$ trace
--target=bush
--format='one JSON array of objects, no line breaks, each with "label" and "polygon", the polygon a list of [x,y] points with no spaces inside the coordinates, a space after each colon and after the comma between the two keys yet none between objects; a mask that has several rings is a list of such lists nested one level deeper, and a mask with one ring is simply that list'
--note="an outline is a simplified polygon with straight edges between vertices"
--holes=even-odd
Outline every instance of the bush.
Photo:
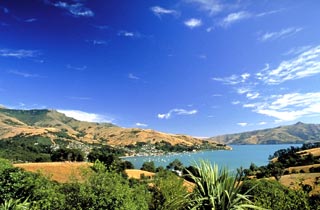
[{"label": "bush", "polygon": [[250,189],[252,189],[251,194],[254,196],[251,199],[255,205],[268,209],[277,209],[290,210],[303,209],[307,210],[311,208],[310,207],[308,201],[308,195],[304,192],[300,190],[293,190],[286,187],[282,185],[278,182],[269,180],[262,179],[260,180],[248,180],[243,183],[241,188],[241,192],[245,192]]}]

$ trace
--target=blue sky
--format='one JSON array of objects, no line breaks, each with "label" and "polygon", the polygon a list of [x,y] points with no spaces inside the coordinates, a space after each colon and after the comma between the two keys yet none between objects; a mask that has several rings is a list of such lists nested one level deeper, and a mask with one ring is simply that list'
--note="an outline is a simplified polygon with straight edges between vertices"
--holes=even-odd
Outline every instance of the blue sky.
[{"label": "blue sky", "polygon": [[123,127],[138,127],[172,133],[185,134],[202,137],[260,129],[290,124],[300,121],[311,123],[320,123],[320,15],[319,10],[320,2],[316,0],[303,1],[271,0],[256,1],[252,0],[233,1],[213,0],[107,0],[68,0],[32,0],[28,1],[14,0],[1,0],[0,8],[0,104],[10,108],[23,109],[42,108],[55,109],[81,120],[101,122],[111,122]]}]

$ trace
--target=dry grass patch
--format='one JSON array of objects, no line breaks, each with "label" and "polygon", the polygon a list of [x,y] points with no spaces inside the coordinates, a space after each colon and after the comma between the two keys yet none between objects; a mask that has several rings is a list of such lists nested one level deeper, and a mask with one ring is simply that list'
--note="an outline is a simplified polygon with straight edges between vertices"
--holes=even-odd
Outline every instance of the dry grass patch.
[{"label": "dry grass patch", "polygon": [[[128,176],[128,178],[140,179],[142,176],[146,177],[150,179],[154,177],[155,175],[155,173],[150,172],[142,170],[134,169],[127,169],[125,171]],[[195,184],[189,181],[185,180],[184,179],[183,185],[187,188],[188,192],[190,192],[194,190]]]},{"label": "dry grass patch", "polygon": [[39,172],[44,175],[50,178],[51,179],[61,183],[65,183],[73,179],[79,180],[83,180],[83,178],[81,175],[83,170],[88,169],[88,167],[93,165],[91,163],[83,162],[47,162],[43,163],[32,163],[14,164],[15,167],[23,168],[24,170],[32,172]]},{"label": "dry grass patch", "polygon": [[291,174],[282,176],[280,180],[280,183],[288,187],[295,189],[299,188],[301,184],[307,184],[311,186],[312,186],[313,190],[312,189],[311,194],[320,194],[320,182],[319,184],[320,178],[320,173],[302,173],[298,174]]}]

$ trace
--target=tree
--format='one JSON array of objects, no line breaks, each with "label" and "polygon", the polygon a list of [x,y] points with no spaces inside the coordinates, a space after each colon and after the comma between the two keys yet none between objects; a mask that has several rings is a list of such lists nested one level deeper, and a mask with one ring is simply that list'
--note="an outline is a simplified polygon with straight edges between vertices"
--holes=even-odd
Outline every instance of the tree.
[{"label": "tree", "polygon": [[169,164],[167,167],[167,169],[181,171],[185,168],[184,167],[181,161],[177,159],[176,159],[170,163]]},{"label": "tree", "polygon": [[296,190],[290,189],[284,186],[276,181],[263,179],[259,180],[250,180],[244,181],[241,188],[241,192],[245,192],[251,190],[252,197],[250,198],[252,202],[256,205],[260,206],[267,209],[279,209],[288,210],[303,209],[307,210],[310,209],[308,201],[308,197],[306,193],[301,190]]},{"label": "tree", "polygon": [[153,161],[149,161],[151,162],[144,162],[141,168],[141,170],[143,170],[151,172],[155,172],[156,170],[155,165]]},{"label": "tree", "polygon": [[51,158],[52,161],[83,161],[84,159],[84,155],[80,150],[76,149],[60,148],[52,153]]},{"label": "tree", "polygon": [[[87,174],[88,179],[83,183],[78,186],[74,186],[68,189],[72,191],[77,195],[77,209],[87,209],[91,210],[96,209],[111,209],[128,210],[126,209],[135,210],[141,210],[148,209],[148,204],[150,200],[150,195],[147,191],[147,188],[143,185],[136,185],[130,186],[129,181],[123,177],[120,173],[113,171],[108,170],[104,164],[98,161],[96,161],[93,167],[94,169],[93,171],[89,171]],[[68,198],[67,199],[72,199],[74,202],[74,198]]]},{"label": "tree", "polygon": [[191,193],[191,198],[189,207],[192,209],[197,209],[204,210],[208,209],[217,210],[241,209],[245,209],[252,208],[259,209],[259,207],[253,205],[249,198],[248,192],[240,193],[240,182],[242,173],[238,173],[234,176],[230,174],[226,168],[219,170],[217,165],[213,165],[213,167],[209,161],[200,161],[200,165],[195,166],[199,174],[192,174],[190,171],[189,175],[195,184],[195,189]]},{"label": "tree", "polygon": [[153,186],[149,188],[152,194],[152,199],[150,204],[149,209],[154,210],[174,210],[185,209],[188,204],[188,196],[189,194],[186,187],[183,184],[184,180],[176,175],[170,171],[166,170],[161,170],[163,171],[158,172],[154,178]]}]

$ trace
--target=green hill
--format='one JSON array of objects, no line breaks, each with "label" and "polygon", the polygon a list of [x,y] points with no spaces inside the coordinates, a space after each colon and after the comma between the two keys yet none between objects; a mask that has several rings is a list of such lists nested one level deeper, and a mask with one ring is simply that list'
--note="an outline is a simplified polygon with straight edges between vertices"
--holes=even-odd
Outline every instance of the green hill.
[{"label": "green hill", "polygon": [[108,145],[114,147],[122,147],[136,145],[156,145],[164,147],[165,146],[178,146],[182,148],[200,148],[204,146],[211,148],[217,148],[222,149],[226,147],[223,145],[218,145],[214,142],[209,142],[186,135],[177,135],[164,133],[148,129],[130,128],[122,128],[109,123],[96,123],[80,121],[67,116],[54,110],[41,109],[27,110],[5,109],[7,108],[0,107],[0,140],[23,139],[45,139],[54,145],[63,143],[66,144],[83,144]]},{"label": "green hill", "polygon": [[320,140],[320,124],[306,124],[301,122],[295,123],[297,124],[286,126],[280,126],[275,128],[260,130],[253,131],[234,134],[223,135],[212,137],[208,139],[213,141],[225,144],[277,144],[298,143],[302,143],[315,142]]}]

